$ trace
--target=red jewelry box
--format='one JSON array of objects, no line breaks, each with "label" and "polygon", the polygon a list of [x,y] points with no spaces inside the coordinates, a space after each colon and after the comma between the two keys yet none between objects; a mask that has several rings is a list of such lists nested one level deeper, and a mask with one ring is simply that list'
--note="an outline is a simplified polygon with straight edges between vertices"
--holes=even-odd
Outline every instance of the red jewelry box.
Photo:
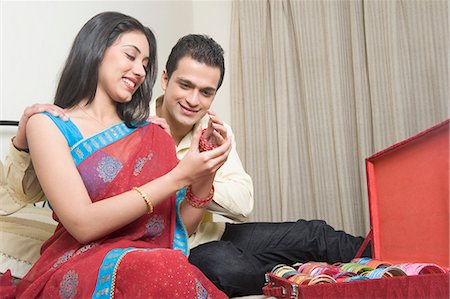
[{"label": "red jewelry box", "polygon": [[[450,214],[449,203],[449,138],[450,134],[449,119],[400,142],[395,144],[367,158],[366,163],[371,229],[357,256],[363,251],[369,240],[371,240],[373,258],[398,264],[403,263],[433,263],[449,269],[449,218]],[[286,279],[267,273],[266,278],[267,283],[263,289],[265,295],[280,298],[404,298],[449,298],[449,272],[445,273],[408,276],[308,286],[299,286]]]},{"label": "red jewelry box", "polygon": [[426,263],[434,263],[447,268],[449,267],[449,166],[449,119],[439,124],[392,146],[366,159],[366,165],[371,223],[371,233],[373,258],[390,261],[394,263],[411,262],[416,261]]}]

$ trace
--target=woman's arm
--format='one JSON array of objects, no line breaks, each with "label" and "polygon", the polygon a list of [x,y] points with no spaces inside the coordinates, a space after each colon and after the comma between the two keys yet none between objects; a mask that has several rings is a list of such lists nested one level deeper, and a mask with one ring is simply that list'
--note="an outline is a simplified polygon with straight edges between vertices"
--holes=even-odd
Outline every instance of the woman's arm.
[{"label": "woman's arm", "polygon": [[[34,167],[42,187],[56,214],[61,222],[70,234],[81,243],[86,243],[99,239],[132,222],[147,212],[147,205],[139,193],[133,190],[93,203],[90,198],[71,156],[69,147],[65,139],[49,117],[39,113],[29,119],[27,127],[28,144]],[[217,158],[210,153],[211,158],[203,153],[194,153],[187,159],[183,159],[171,172],[139,187],[149,196],[153,205],[156,205],[183,187],[203,178],[213,170],[217,168]]]},{"label": "woman's arm", "polygon": [[14,147],[20,151],[28,151],[28,146],[26,133],[26,129],[27,123],[29,119],[32,115],[46,111],[47,112],[66,121],[70,118],[69,117],[62,108],[53,104],[35,104],[25,108],[20,120],[19,125],[16,136],[14,137],[13,142]]}]

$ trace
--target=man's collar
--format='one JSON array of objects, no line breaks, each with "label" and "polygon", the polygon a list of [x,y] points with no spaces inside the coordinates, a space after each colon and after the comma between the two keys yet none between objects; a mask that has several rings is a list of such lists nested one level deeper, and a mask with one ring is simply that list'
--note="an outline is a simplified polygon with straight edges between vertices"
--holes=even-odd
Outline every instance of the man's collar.
[{"label": "man's collar", "polygon": [[163,101],[163,97],[165,96],[162,95],[158,97],[154,100],[150,102],[150,116],[157,116],[156,110],[157,102],[159,102]]}]

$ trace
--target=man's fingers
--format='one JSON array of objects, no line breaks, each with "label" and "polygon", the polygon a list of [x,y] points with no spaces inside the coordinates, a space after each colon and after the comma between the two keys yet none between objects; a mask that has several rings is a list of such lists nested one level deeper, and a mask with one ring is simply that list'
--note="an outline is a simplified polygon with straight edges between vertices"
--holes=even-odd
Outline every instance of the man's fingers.
[{"label": "man's fingers", "polygon": [[61,107],[51,104],[35,104],[31,106],[26,108],[23,114],[22,118],[25,122],[30,117],[36,113],[47,112],[51,114],[56,117],[58,117],[65,121],[69,120],[69,116]]}]

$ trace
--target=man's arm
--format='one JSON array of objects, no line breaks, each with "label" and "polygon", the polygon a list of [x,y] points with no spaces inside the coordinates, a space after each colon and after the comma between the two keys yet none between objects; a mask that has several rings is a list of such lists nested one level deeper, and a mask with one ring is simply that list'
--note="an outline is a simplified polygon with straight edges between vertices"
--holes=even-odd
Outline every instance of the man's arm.
[{"label": "man's arm", "polygon": [[18,150],[11,141],[8,155],[6,156],[5,167],[0,163],[0,215],[7,215],[13,213],[22,208],[27,204],[36,202],[44,199],[44,195],[31,163],[30,155],[26,152]]},{"label": "man's arm", "polygon": [[218,170],[214,181],[215,193],[213,203],[207,208],[212,212],[226,217],[236,221],[245,221],[253,209],[254,200],[253,197],[253,185],[251,177],[246,173],[236,150],[236,144],[234,135],[230,126],[226,124],[227,134],[232,140],[232,149],[225,164]]},{"label": "man's arm", "polygon": [[6,156],[5,167],[0,161],[0,215],[7,215],[13,213],[28,204],[40,201],[45,199],[42,189],[34,171],[30,156],[28,152],[28,147],[25,128],[29,118],[34,114],[46,111],[65,120],[68,120],[68,116],[61,107],[50,104],[35,104],[25,109],[20,121],[16,136],[11,141],[8,155]]}]

